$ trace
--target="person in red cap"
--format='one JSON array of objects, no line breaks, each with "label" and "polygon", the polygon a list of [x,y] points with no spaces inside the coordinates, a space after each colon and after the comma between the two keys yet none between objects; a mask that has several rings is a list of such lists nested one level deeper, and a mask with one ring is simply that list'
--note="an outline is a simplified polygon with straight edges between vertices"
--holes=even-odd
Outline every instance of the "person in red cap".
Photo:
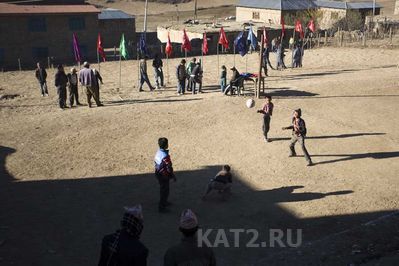
[{"label": "person in red cap", "polygon": [[205,245],[200,246],[197,240],[196,234],[198,229],[198,220],[195,214],[189,209],[187,209],[182,212],[180,219],[180,223],[179,230],[183,234],[183,238],[180,243],[168,249],[165,254],[164,259],[164,266],[188,265],[216,266],[216,260],[213,251],[209,247],[203,246]]},{"label": "person in red cap", "polygon": [[119,266],[126,265],[147,266],[147,259],[149,251],[139,239],[143,229],[143,218],[141,205],[137,205],[133,207],[125,207],[125,211],[121,223],[121,228],[114,233],[106,236],[102,239],[102,244],[99,266]]}]

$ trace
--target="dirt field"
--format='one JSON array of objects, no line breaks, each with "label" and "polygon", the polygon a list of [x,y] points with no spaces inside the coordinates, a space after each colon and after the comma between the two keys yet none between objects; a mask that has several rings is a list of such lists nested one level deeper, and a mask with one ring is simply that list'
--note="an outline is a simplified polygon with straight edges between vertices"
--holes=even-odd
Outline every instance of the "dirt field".
[{"label": "dirt field", "polygon": [[[118,62],[111,62],[100,65],[105,84],[100,91],[105,107],[90,109],[86,106],[62,111],[57,106],[53,80],[54,70],[49,70],[50,97],[42,99],[32,71],[0,73],[0,95],[21,95],[0,101],[0,205],[0,265],[93,265],[97,263],[102,236],[118,228],[123,206],[141,203],[144,209],[145,227],[142,240],[150,249],[149,265],[160,265],[165,249],[181,239],[177,229],[180,212],[188,207],[197,212],[202,228],[259,229],[261,239],[266,239],[269,228],[288,229],[303,229],[303,245],[300,249],[277,248],[246,248],[246,236],[238,248],[216,248],[218,265],[322,265],[372,263],[382,256],[396,256],[399,245],[397,217],[389,224],[364,228],[363,223],[391,213],[399,208],[399,162],[399,125],[396,112],[399,98],[397,61],[399,50],[326,48],[306,51],[303,70],[270,71],[266,92],[274,96],[275,109],[271,124],[271,143],[264,143],[261,128],[262,117],[255,111],[262,106],[263,100],[256,100],[256,108],[247,109],[244,102],[251,97],[227,97],[219,94],[217,60],[216,56],[204,57],[204,94],[179,96],[175,91],[174,69],[178,60],[169,60],[170,81],[167,90],[137,93],[137,70],[135,60],[122,63],[122,88],[118,90]],[[158,185],[153,175],[153,157],[157,149],[157,139],[161,136],[168,136],[178,182],[171,185],[171,200],[174,204],[171,214],[157,213]],[[289,132],[280,129],[289,124],[293,108],[302,108],[308,129],[307,147],[316,165],[308,168],[303,157],[288,158]],[[205,203],[199,199],[208,181],[225,163],[230,164],[235,174],[232,198],[224,203],[216,195]],[[256,71],[257,54],[249,55],[247,63],[249,73]],[[219,65],[233,66],[233,56],[222,55]],[[246,59],[236,56],[237,68],[244,73]],[[377,246],[373,252],[369,250],[370,241]],[[331,236],[348,229],[337,237]],[[82,103],[87,102],[81,93]]]}]

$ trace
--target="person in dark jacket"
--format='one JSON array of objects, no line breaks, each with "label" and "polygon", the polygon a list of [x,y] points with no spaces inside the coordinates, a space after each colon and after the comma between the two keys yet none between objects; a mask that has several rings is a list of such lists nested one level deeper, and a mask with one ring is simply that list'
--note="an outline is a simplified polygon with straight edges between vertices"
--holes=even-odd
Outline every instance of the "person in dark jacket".
[{"label": "person in dark jacket", "polygon": [[266,101],[262,109],[261,109],[256,112],[263,114],[263,127],[262,127],[265,140],[265,142],[271,142],[271,141],[268,137],[268,133],[270,129],[270,124],[271,118],[273,113],[274,105],[272,102],[272,98],[269,94],[267,97],[266,95]]},{"label": "person in dark jacket", "polygon": [[76,68],[72,68],[70,73],[67,74],[68,81],[69,95],[69,100],[71,108],[73,106],[75,101],[77,105],[81,105],[80,101],[79,103],[78,86],[78,79],[77,72]]},{"label": "person in dark jacket", "polygon": [[305,158],[308,163],[308,166],[312,166],[313,164],[310,156],[305,146],[305,140],[307,131],[305,122],[301,117],[301,109],[298,109],[294,111],[294,115],[292,119],[292,125],[287,127],[283,127],[282,130],[292,129],[292,136],[290,146],[289,144],[290,150],[290,156],[288,157],[294,157],[296,156],[295,147],[296,141],[297,143],[298,141],[301,146]]},{"label": "person in dark jacket", "polygon": [[141,204],[130,208],[126,207],[121,223],[121,229],[117,230],[115,233],[105,236],[102,241],[100,259],[98,265],[101,266],[146,266],[147,264],[148,250],[144,244],[139,240],[143,229],[143,217]]},{"label": "person in dark jacket", "polygon": [[169,183],[172,178],[176,183],[176,176],[175,176],[171,159],[169,153],[168,139],[163,137],[158,139],[159,150],[157,152],[154,159],[155,165],[155,175],[159,183],[160,187],[160,195],[159,208],[159,212],[168,212],[167,207],[172,204],[168,201],[169,193]]},{"label": "person in dark jacket", "polygon": [[197,93],[196,89],[198,83],[198,93],[201,93],[202,91],[202,71],[201,62],[197,62],[193,69],[192,70],[190,78],[192,93],[193,94]]},{"label": "person in dark jacket", "polygon": [[162,87],[164,87],[164,79],[163,68],[163,64],[162,60],[158,54],[156,54],[152,64],[154,70],[154,74],[156,86],[157,89],[159,89]]},{"label": "person in dark jacket", "polygon": [[94,68],[92,69],[94,77],[93,83],[94,85],[94,93],[95,93],[97,98],[100,103],[101,104],[102,104],[100,100],[100,82],[102,86],[103,85],[103,81],[102,77],[99,72],[95,69]]},{"label": "person in dark jacket", "polygon": [[186,60],[184,59],[182,59],[180,63],[176,69],[176,76],[178,81],[177,92],[179,95],[183,95],[185,92],[185,88],[186,84],[185,84],[188,74],[187,76],[186,67]]},{"label": "person in dark jacket", "polygon": [[44,96],[48,96],[48,90],[46,81],[47,75],[47,73],[45,69],[41,64],[39,61],[37,64],[37,67],[35,71],[35,76],[39,83],[41,93],[42,97]]},{"label": "person in dark jacket", "polygon": [[195,214],[189,209],[187,209],[182,212],[180,219],[179,230],[183,235],[183,238],[180,243],[172,247],[167,250],[164,256],[164,266],[192,265],[211,266],[216,266],[216,259],[213,250],[205,245],[205,243],[198,243],[197,232],[199,227],[198,224],[198,220]]},{"label": "person in dark jacket", "polygon": [[58,99],[59,107],[62,109],[67,108],[66,103],[67,93],[66,89],[68,81],[68,79],[65,73],[63,65],[58,65],[56,74],[55,75],[55,85],[57,89]]},{"label": "person in dark jacket", "polygon": [[271,64],[269,56],[270,54],[270,47],[268,43],[266,43],[266,46],[263,53],[262,65],[263,71],[264,69],[265,76],[268,76],[268,66],[269,64],[270,68],[274,70],[274,69]]}]

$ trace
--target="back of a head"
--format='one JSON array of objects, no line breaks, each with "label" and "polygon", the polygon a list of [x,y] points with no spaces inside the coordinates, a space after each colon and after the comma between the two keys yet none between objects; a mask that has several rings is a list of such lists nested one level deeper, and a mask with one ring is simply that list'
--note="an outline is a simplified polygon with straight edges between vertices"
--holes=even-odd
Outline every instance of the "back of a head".
[{"label": "back of a head", "polygon": [[224,165],[223,168],[224,171],[229,172],[230,172],[231,169],[229,165]]},{"label": "back of a head", "polygon": [[168,147],[168,139],[164,137],[162,137],[158,139],[158,142],[159,148],[163,149],[167,149]]}]

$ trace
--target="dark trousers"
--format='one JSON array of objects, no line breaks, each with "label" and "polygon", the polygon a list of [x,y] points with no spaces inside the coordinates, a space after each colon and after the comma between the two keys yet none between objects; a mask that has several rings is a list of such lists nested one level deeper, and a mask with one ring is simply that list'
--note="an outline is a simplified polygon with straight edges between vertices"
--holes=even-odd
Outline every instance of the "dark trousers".
[{"label": "dark trousers", "polygon": [[48,94],[48,91],[46,82],[41,83],[40,81],[39,84],[42,96],[45,96],[43,95]]},{"label": "dark trousers", "polygon": [[197,83],[198,85],[198,92],[202,92],[202,80],[200,78],[192,77],[190,79],[192,94],[195,94],[196,93]]},{"label": "dark trousers", "polygon": [[66,105],[66,101],[67,95],[66,86],[58,86],[57,88],[58,100],[59,106],[60,108],[64,108]]},{"label": "dark trousers", "polygon": [[155,81],[157,87],[161,86],[162,88],[164,85],[164,77],[162,68],[158,68],[154,67],[154,71]]},{"label": "dark trousers", "polygon": [[76,100],[76,104],[79,104],[78,87],[77,85],[70,85],[69,88],[69,98],[70,106],[72,107],[74,103],[75,99]]},{"label": "dark trousers", "polygon": [[153,90],[154,89],[150,83],[149,79],[147,74],[142,73],[140,79],[140,85],[139,89],[141,92],[143,84],[146,83],[150,89],[151,90]]},{"label": "dark trousers", "polygon": [[301,136],[297,136],[296,134],[293,134],[291,140],[289,148],[290,147],[291,156],[295,156],[296,154],[295,149],[295,145],[297,141],[300,145],[304,154],[306,161],[311,162],[311,158],[305,146],[305,137]]},{"label": "dark trousers", "polygon": [[160,175],[156,174],[156,177],[159,183],[160,187],[160,194],[159,209],[164,209],[167,205],[169,194],[169,184],[170,180],[169,177],[167,177]]},{"label": "dark trousers", "polygon": [[177,92],[183,94],[185,93],[185,85],[186,79],[182,79],[184,80],[178,80],[178,87]]},{"label": "dark trousers", "polygon": [[91,100],[93,97],[95,101],[97,106],[101,105],[101,102],[99,100],[97,92],[98,92],[98,88],[97,90],[95,86],[92,87],[88,86],[86,88],[87,102],[89,107],[91,107]]},{"label": "dark trousers", "polygon": [[264,115],[263,118],[263,133],[266,140],[268,137],[268,133],[270,129],[270,123],[271,119],[270,115]]}]

